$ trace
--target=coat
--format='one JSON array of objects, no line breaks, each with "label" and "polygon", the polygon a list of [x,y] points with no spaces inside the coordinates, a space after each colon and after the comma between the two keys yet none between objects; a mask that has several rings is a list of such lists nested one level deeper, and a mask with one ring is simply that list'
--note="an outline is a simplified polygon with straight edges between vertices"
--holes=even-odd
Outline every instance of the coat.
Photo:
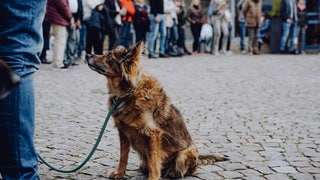
[{"label": "coat", "polygon": [[255,2],[252,0],[246,0],[243,5],[242,10],[245,18],[246,26],[249,27],[257,27],[261,26],[261,21],[260,21],[262,9],[262,2],[263,1],[259,0],[256,2]]},{"label": "coat", "polygon": [[91,27],[93,27],[100,30],[103,33],[111,35],[114,35],[113,20],[110,16],[109,12],[109,8],[104,4],[102,4],[103,6],[103,10],[101,11],[97,10],[99,5],[94,8],[92,12],[91,16],[88,21],[88,25]]},{"label": "coat", "polygon": [[69,26],[71,21],[72,15],[68,4],[68,0],[48,0],[47,2],[45,18],[45,21],[49,23],[56,24],[64,26]]}]

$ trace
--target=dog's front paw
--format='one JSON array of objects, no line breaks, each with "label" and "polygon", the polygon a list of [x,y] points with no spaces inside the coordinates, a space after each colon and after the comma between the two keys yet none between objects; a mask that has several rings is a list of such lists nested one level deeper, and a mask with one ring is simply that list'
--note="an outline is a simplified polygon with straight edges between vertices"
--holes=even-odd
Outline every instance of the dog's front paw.
[{"label": "dog's front paw", "polygon": [[122,179],[124,177],[125,173],[123,172],[119,172],[115,170],[112,170],[114,171],[110,171],[108,174],[108,177],[114,179]]}]

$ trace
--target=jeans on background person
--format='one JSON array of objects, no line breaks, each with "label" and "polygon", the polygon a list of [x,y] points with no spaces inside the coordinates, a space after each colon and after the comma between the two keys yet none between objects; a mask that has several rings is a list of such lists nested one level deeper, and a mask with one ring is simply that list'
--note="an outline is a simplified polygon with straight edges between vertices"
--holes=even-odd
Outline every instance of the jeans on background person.
[{"label": "jeans on background person", "polygon": [[77,49],[78,40],[78,36],[77,31],[78,31],[75,25],[74,26],[68,27],[67,30],[67,41],[66,45],[64,58],[63,63],[65,67],[67,67],[73,64],[75,64],[75,57]]},{"label": "jeans on background person", "polygon": [[282,34],[280,46],[280,52],[283,53],[286,51],[287,41],[288,39],[289,43],[289,52],[292,53],[293,53],[295,49],[294,48],[294,44],[295,32],[297,24],[296,20],[295,22],[294,20],[293,22],[289,24],[290,23],[284,22],[282,24]]},{"label": "jeans on background person", "polygon": [[165,16],[162,14],[157,14],[158,17],[159,15],[160,21],[161,22],[156,23],[155,20],[155,18],[153,14],[150,14],[149,18],[150,18],[151,31],[149,33],[147,41],[148,41],[148,49],[149,57],[150,57],[154,56],[154,52],[155,42],[157,38],[158,34],[159,31],[160,35],[160,43],[159,54],[164,54],[165,50],[166,31],[165,20]]},{"label": "jeans on background person", "polygon": [[0,7],[1,12],[0,17],[0,58],[6,62],[21,78],[20,84],[9,93],[10,94],[0,101],[0,173],[3,179],[22,179],[35,180],[39,179],[38,172],[38,157],[35,150],[34,145],[35,117],[34,80],[34,73],[40,66],[39,55],[43,45],[42,34],[42,23],[45,11],[46,0],[30,0],[26,1],[16,0],[1,0]]},{"label": "jeans on background person", "polygon": [[77,49],[77,57],[80,58],[81,58],[82,54],[82,51],[85,50],[86,33],[87,29],[86,31],[87,26],[85,22],[83,22],[81,26],[81,29],[79,31],[79,41]]},{"label": "jeans on background person", "polygon": [[131,43],[131,23],[129,22],[123,22],[123,24],[121,28],[120,27],[119,38],[119,44],[125,47],[125,48],[129,48]]},{"label": "jeans on background person", "polygon": [[240,51],[243,52],[245,51],[245,42],[246,30],[246,26],[245,22],[239,22],[239,31],[240,35],[239,33],[240,39]]}]

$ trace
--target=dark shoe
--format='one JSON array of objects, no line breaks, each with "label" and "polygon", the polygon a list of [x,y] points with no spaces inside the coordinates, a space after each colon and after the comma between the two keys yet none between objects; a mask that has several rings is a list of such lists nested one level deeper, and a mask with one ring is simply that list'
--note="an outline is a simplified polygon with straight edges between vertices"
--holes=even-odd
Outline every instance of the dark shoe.
[{"label": "dark shoe", "polygon": [[60,69],[68,69],[70,67],[67,65],[65,63],[63,67],[60,67]]},{"label": "dark shoe", "polygon": [[157,57],[154,55],[148,55],[148,58],[152,59],[156,59]]},{"label": "dark shoe", "polygon": [[48,61],[45,57],[44,59],[40,59],[42,64],[51,64],[53,62]]},{"label": "dark shoe", "polygon": [[291,51],[288,53],[295,55],[299,54],[294,50],[295,51]]},{"label": "dark shoe", "polygon": [[286,54],[285,51],[280,51],[280,54]]},{"label": "dark shoe", "polygon": [[160,59],[161,58],[166,58],[170,56],[166,54],[164,52],[163,54],[159,54]]},{"label": "dark shoe", "polygon": [[79,66],[79,64],[75,63],[70,64],[73,66]]},{"label": "dark shoe", "polygon": [[189,55],[193,54],[192,53],[188,51],[184,51],[185,54]]}]

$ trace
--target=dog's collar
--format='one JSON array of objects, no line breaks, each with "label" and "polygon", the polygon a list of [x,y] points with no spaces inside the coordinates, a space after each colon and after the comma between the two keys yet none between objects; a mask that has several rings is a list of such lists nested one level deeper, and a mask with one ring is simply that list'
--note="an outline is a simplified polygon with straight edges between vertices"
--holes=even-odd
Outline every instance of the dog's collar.
[{"label": "dog's collar", "polygon": [[136,88],[139,84],[142,78],[142,73],[140,72],[138,76],[136,85],[132,87],[128,94],[125,95],[125,96],[118,98],[114,97],[112,101],[113,103],[113,105],[114,103],[116,107],[122,102],[126,101],[129,97],[129,96],[133,94]]}]

